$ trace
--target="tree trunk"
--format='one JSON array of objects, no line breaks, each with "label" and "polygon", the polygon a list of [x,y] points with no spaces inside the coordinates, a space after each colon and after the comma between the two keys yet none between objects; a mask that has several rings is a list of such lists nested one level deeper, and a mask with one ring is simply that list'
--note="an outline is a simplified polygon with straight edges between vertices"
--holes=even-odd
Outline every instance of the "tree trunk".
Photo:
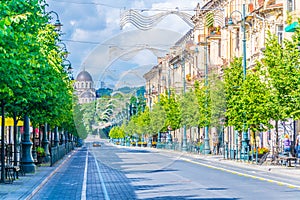
[{"label": "tree trunk", "polygon": [[[1,111],[1,114],[2,118],[1,135],[1,166],[5,166],[5,157],[4,159],[5,153],[5,146],[4,148],[5,143],[4,136],[5,136],[4,132],[5,132],[5,103],[3,99],[1,102],[2,113]],[[5,181],[5,167],[1,167],[1,182],[4,183]]]},{"label": "tree trunk", "polygon": [[15,111],[13,117],[14,122],[14,126],[13,130],[14,129],[13,133],[14,147],[13,149],[14,153],[14,166],[17,166],[17,156],[18,158],[17,153],[18,155],[17,148],[17,144],[18,146],[17,141],[17,124],[18,122],[17,117]]},{"label": "tree trunk", "polygon": [[242,136],[243,134],[240,130],[238,133],[238,145],[237,154],[236,155],[240,157],[242,148]]},{"label": "tree trunk", "polygon": [[278,126],[278,120],[276,120],[275,123],[275,130],[276,134],[275,147],[275,156],[278,157],[279,151],[279,141]]}]

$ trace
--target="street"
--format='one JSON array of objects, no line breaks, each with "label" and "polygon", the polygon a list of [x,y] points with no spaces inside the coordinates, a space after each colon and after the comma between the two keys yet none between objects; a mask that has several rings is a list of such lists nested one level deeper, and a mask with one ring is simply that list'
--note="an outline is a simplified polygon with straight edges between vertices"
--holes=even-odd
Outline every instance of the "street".
[{"label": "street", "polygon": [[249,175],[250,172],[238,166],[224,165],[210,161],[199,159],[195,159],[181,153],[175,153],[153,149],[141,148],[117,147],[102,140],[101,147],[93,147],[92,143],[87,144],[87,148],[81,149],[73,155],[69,161],[65,163],[45,185],[34,195],[32,199],[283,199],[299,199],[300,191],[300,182],[296,180],[285,179],[283,175],[271,175],[266,172],[262,172],[251,170],[256,176]]}]

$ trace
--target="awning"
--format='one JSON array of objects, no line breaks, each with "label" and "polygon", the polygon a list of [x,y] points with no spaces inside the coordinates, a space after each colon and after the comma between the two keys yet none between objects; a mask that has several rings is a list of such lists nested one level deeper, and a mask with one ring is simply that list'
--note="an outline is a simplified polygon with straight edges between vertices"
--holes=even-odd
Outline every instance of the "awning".
[{"label": "awning", "polygon": [[[14,124],[13,118],[5,118],[5,126],[13,126]],[[23,124],[23,121],[19,120],[17,126],[23,126],[24,122]],[[0,127],[2,124],[2,117],[0,117]]]},{"label": "awning", "polygon": [[285,28],[285,32],[295,32],[295,29],[299,27],[299,26],[298,22],[293,22],[293,23],[289,25],[286,27]]}]

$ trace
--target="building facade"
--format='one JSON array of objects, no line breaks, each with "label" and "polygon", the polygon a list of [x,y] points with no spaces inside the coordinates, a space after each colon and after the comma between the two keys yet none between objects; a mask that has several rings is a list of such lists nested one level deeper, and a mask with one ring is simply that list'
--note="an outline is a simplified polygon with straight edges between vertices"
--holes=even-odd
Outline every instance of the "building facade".
[{"label": "building facade", "polygon": [[87,71],[83,70],[77,76],[74,85],[75,93],[77,96],[80,104],[89,103],[93,101],[95,101],[96,95],[95,91],[94,84],[92,77]]},{"label": "building facade", "polygon": [[[298,19],[300,16],[300,1],[294,0],[206,0],[202,5],[198,4],[195,9],[195,13],[192,19],[194,23],[194,27],[183,36],[174,46],[165,57],[159,59],[157,65],[144,75],[146,82],[146,97],[148,106],[151,107],[159,99],[159,95],[166,92],[171,91],[181,94],[190,87],[192,87],[195,80],[203,81],[205,75],[216,74],[222,79],[222,74],[223,70],[232,61],[234,57],[242,57],[246,54],[246,69],[249,70],[255,65],[256,61],[262,58],[268,32],[278,35],[278,42],[282,43],[285,38],[289,39],[295,30],[295,27],[299,26]],[[260,147],[264,146],[273,149],[276,138],[274,129],[255,136],[250,143],[257,143]],[[226,143],[231,150],[236,150],[237,145],[240,141],[233,127],[229,127],[224,130],[223,142]],[[289,118],[286,127],[279,127],[282,131],[288,127],[292,127],[288,132],[291,136],[300,130],[300,126],[299,121],[294,121]],[[210,132],[211,146],[213,146],[213,141],[215,131],[214,128],[210,128]],[[204,137],[203,132],[199,135],[194,135],[194,140],[199,140],[199,137]],[[231,18],[234,26],[227,26]],[[179,141],[183,134],[181,130],[181,136],[179,136]]]}]

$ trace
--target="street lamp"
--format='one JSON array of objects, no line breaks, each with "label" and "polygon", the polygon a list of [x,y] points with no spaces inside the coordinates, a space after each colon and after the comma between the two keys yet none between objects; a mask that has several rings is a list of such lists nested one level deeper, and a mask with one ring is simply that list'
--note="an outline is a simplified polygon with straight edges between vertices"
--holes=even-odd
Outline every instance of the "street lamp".
[{"label": "street lamp", "polygon": [[71,66],[71,62],[70,61],[65,59],[65,61],[64,59],[62,65],[68,75],[68,76],[70,80],[74,80],[73,73],[72,75],[73,69]]},{"label": "street lamp", "polygon": [[[185,57],[187,53],[184,49],[183,53],[182,64],[183,81],[183,95],[185,95],[186,87],[186,83],[185,78],[186,80],[185,73]],[[187,151],[187,141],[186,128],[186,124],[184,124],[183,127],[183,136],[182,151],[185,152]]]},{"label": "street lamp", "polygon": [[62,53],[62,54],[63,57],[61,58],[66,59],[68,57],[69,53],[67,49],[66,44],[62,42],[58,42],[57,45],[58,46],[59,46]]},{"label": "street lamp", "polygon": [[[206,37],[205,40],[205,73],[205,95],[205,105],[206,111],[207,113],[208,105],[208,88],[207,90],[208,84],[208,40],[207,42],[208,37]],[[205,130],[204,147],[204,151],[205,155],[212,153],[210,152],[209,135],[209,130],[208,123],[206,122],[205,126]],[[208,118],[208,116],[205,117]]]},{"label": "street lamp", "polygon": [[[55,29],[58,33],[60,31],[62,26],[63,26],[59,19],[59,16],[58,15],[55,11],[51,11],[48,13],[49,15],[52,14],[56,15],[56,20],[54,24],[53,24],[55,28]],[[52,19],[52,17],[49,18]]]},{"label": "street lamp", "polygon": [[[239,13],[241,16],[241,22],[242,20],[241,26],[243,33],[243,40],[242,38],[243,44],[243,79],[245,82],[246,78],[246,39],[246,29],[245,25],[246,17],[247,17],[245,13],[246,7],[244,2],[242,8],[242,14],[240,11],[236,10],[232,12],[231,11],[230,17],[228,21],[228,24],[229,26],[234,24],[231,17],[233,13]],[[245,123],[246,113],[244,113],[244,117],[243,134],[242,146],[241,155],[241,159],[248,160],[248,133],[249,132],[245,131]]]}]

